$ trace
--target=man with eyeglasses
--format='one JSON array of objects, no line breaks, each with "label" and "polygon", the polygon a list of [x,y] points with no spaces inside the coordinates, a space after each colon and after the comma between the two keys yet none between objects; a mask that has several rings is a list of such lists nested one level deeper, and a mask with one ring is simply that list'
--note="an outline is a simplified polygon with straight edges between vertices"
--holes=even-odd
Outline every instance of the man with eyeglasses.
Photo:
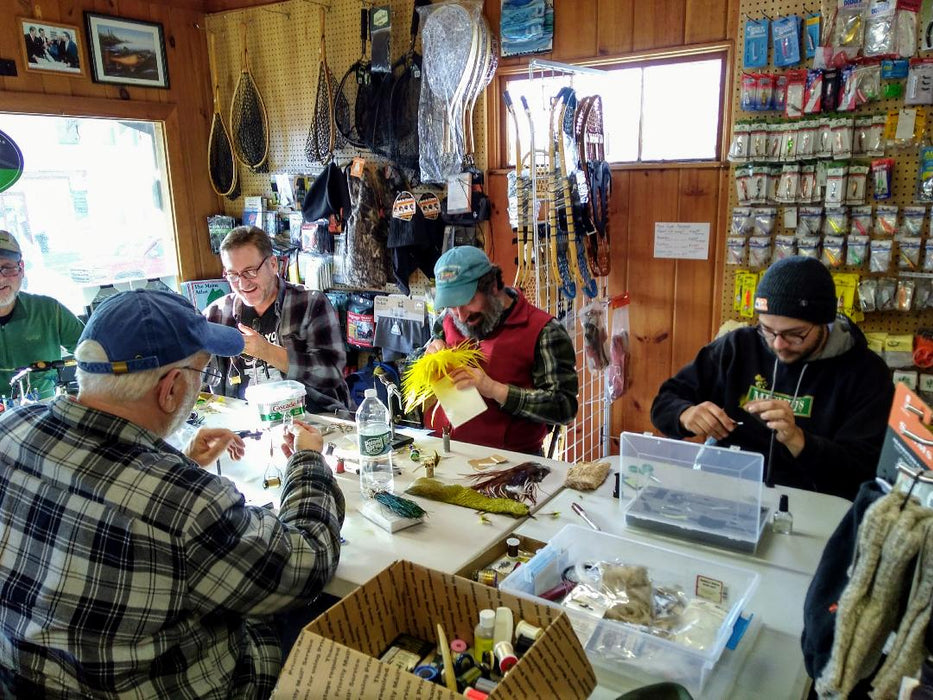
[{"label": "man with eyeglasses", "polygon": [[182,297],[172,292],[136,290],[109,297],[95,310],[76,348],[78,397],[58,397],[50,404],[18,407],[0,414],[0,633],[0,697],[268,698],[277,679],[296,619],[310,618],[311,604],[337,569],[345,507],[343,494],[320,453],[323,442],[318,430],[297,421],[281,447],[286,456],[280,513],[247,504],[232,482],[206,468],[225,452],[239,460],[246,446],[234,432],[219,428],[200,428],[182,453],[164,441],[185,423],[196,401],[210,356],[239,355],[245,344],[238,330],[209,322]]},{"label": "man with eyeglasses", "polygon": [[862,482],[874,479],[894,390],[888,369],[880,357],[868,349],[864,335],[848,317],[838,313],[834,282],[828,270],[817,259],[795,256],[773,263],[757,286],[754,303],[760,325],[734,330],[701,349],[694,361],[662,384],[650,410],[653,425],[665,435],[678,438],[697,436],[765,455],[765,482],[853,498]]},{"label": "man with eyeglasses", "polygon": [[244,398],[247,385],[287,379],[295,380],[305,384],[307,394],[306,409],[311,412],[343,412],[350,407],[349,392],[343,376],[346,363],[345,343],[338,316],[326,295],[290,283],[279,276],[270,238],[263,230],[253,226],[241,226],[232,230],[221,243],[220,250],[225,275],[234,291],[209,305],[204,313],[208,320],[238,328],[244,337],[245,350],[242,356],[218,362],[224,378],[219,388],[226,395]]},{"label": "man with eyeglasses", "polygon": [[[69,353],[73,352],[84,327],[80,320],[63,305],[51,297],[21,292],[24,275],[24,262],[21,249],[15,237],[7,231],[0,229],[0,395],[13,396],[19,389],[9,385],[18,370],[39,363],[48,363],[62,359],[63,349]],[[28,382],[38,398],[47,398],[54,395],[57,376],[55,370],[31,371]]]}]

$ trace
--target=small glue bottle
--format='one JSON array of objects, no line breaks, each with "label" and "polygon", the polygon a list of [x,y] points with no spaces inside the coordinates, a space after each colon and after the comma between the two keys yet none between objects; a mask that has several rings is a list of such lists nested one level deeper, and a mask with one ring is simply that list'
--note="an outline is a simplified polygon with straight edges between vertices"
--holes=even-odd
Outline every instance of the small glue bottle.
[{"label": "small glue bottle", "polygon": [[778,511],[772,514],[772,532],[779,534],[792,534],[793,526],[793,519],[792,515],[789,511],[789,499],[787,494],[782,494],[780,498]]},{"label": "small glue bottle", "polygon": [[491,609],[481,609],[479,615],[479,623],[476,625],[474,633],[474,658],[478,661],[483,659],[484,652],[492,653],[494,644],[495,611]]}]

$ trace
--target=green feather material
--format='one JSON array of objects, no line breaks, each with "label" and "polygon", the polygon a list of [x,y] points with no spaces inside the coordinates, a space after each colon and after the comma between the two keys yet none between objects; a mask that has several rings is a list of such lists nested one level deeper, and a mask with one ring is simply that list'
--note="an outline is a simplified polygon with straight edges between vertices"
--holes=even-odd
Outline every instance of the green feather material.
[{"label": "green feather material", "polygon": [[481,495],[469,488],[458,485],[447,485],[435,479],[423,477],[414,481],[405,492],[409,494],[468,508],[472,510],[506,514],[515,517],[525,517],[529,512],[528,505],[505,498],[489,497]]},{"label": "green feather material", "polygon": [[381,491],[374,494],[373,498],[382,505],[398,516],[411,519],[418,519],[426,516],[426,511],[421,508],[419,504],[409,499],[403,498],[386,491]]}]

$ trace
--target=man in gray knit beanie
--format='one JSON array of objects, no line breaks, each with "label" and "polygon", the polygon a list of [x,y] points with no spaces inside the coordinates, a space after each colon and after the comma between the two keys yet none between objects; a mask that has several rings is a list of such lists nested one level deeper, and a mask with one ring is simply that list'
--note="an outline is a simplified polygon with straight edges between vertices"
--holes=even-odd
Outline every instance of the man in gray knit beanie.
[{"label": "man in gray knit beanie", "polygon": [[759,325],[734,330],[702,348],[694,361],[662,384],[651,408],[652,424],[667,436],[714,438],[720,446],[735,446],[765,455],[765,481],[853,498],[861,482],[874,478],[893,394],[889,373],[882,359],[869,350],[863,334],[851,320],[837,312],[837,297],[832,275],[817,259],[795,256],[774,263],[761,278],[753,298]]}]

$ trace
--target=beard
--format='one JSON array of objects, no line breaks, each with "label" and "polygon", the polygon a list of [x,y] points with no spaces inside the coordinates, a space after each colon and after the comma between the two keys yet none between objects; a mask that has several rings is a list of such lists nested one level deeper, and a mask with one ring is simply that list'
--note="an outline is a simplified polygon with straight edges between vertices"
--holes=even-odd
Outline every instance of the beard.
[{"label": "beard", "polygon": [[501,319],[504,308],[504,304],[498,296],[487,296],[485,307],[480,311],[475,312],[462,321],[452,315],[455,327],[466,337],[476,340],[482,340],[496,329]]},{"label": "beard", "polygon": [[178,410],[173,416],[169,425],[166,430],[164,437],[170,436],[180,429],[188,419],[200,393],[201,384],[199,380],[192,380],[189,385],[182,400]]}]

